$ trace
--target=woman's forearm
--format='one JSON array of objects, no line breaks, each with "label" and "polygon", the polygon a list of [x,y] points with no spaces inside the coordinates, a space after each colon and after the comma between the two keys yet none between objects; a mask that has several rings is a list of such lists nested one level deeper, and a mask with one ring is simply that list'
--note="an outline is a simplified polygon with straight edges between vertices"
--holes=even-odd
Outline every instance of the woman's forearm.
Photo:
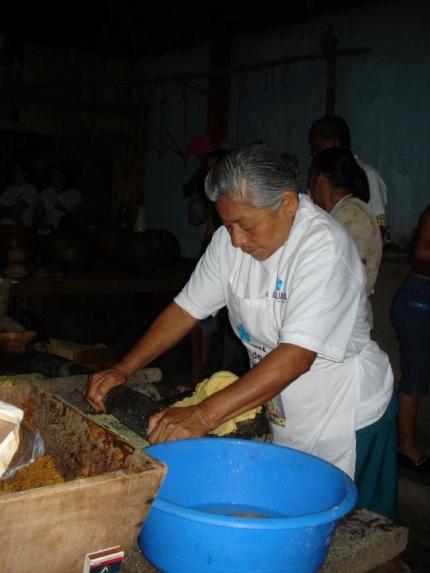
[{"label": "woman's forearm", "polygon": [[301,347],[289,344],[281,344],[269,354],[260,362],[234,383],[203,401],[199,405],[202,410],[212,429],[244,412],[248,411],[265,403],[277,395],[296,379],[310,369],[317,353]]},{"label": "woman's forearm", "polygon": [[149,363],[172,347],[184,337],[199,321],[193,317],[175,303],[173,301],[156,319],[144,335],[136,342],[132,348],[120,361],[116,366],[128,377],[138,370]]}]

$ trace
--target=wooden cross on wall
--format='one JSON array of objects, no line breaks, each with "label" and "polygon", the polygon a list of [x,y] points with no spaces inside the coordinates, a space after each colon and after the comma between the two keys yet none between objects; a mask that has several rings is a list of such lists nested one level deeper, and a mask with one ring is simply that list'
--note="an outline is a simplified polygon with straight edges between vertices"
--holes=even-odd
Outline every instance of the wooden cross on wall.
[{"label": "wooden cross on wall", "polygon": [[208,134],[212,136],[214,140],[220,142],[228,135],[228,110],[230,98],[230,80],[231,74],[261,69],[268,69],[276,66],[294,63],[318,60],[326,60],[326,114],[334,114],[336,106],[336,68],[338,57],[366,54],[371,52],[371,48],[365,47],[361,48],[337,49],[338,39],[334,33],[331,25],[321,35],[321,42],[322,52],[305,54],[289,57],[280,58],[268,61],[232,67],[230,66],[231,38],[218,38],[211,44],[211,68],[208,73],[209,79],[208,126]]}]

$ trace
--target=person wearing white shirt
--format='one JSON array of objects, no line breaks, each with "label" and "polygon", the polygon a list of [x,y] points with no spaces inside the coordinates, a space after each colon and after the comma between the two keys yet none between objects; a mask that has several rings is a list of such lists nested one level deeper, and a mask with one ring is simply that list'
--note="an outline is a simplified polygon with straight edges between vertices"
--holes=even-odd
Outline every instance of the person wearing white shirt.
[{"label": "person wearing white shirt", "polygon": [[[335,115],[326,115],[313,122],[309,131],[309,140],[311,151],[311,155],[314,156],[325,149],[333,147],[351,148],[351,137],[349,128],[346,122],[342,117]],[[368,206],[370,211],[375,217],[380,228],[383,239],[387,230],[386,206],[387,202],[387,188],[382,178],[376,169],[365,163],[355,155],[354,156],[357,162],[366,174],[368,180],[369,192]]]},{"label": "person wearing white shirt", "polygon": [[25,161],[19,161],[13,166],[12,177],[12,183],[8,185],[0,196],[0,225],[16,225],[31,226],[33,223],[33,219],[38,199],[38,193],[36,188],[30,182],[32,170],[31,165]]},{"label": "person wearing white shirt", "polygon": [[[259,405],[266,404],[275,443],[311,453],[333,463],[353,477],[356,471],[356,431],[383,422],[392,396],[393,378],[388,358],[370,338],[366,312],[365,273],[356,249],[346,230],[305,196],[298,197],[296,181],[290,177],[287,163],[265,145],[249,145],[228,155],[209,172],[205,182],[207,197],[215,202],[223,225],[217,231],[186,286],[130,351],[112,369],[92,375],[85,392],[87,399],[96,410],[103,410],[105,396],[109,389],[125,382],[131,374],[179,341],[200,320],[227,306],[231,327],[248,351],[251,368],[233,384],[194,406],[186,408],[169,408],[151,417],[148,432],[151,443],[203,435],[220,424]],[[395,487],[386,488],[384,483],[384,504],[377,508],[386,514],[393,512]],[[385,447],[381,446],[379,453],[384,457]],[[373,497],[366,505],[373,508]],[[357,468],[362,468],[364,463],[357,461]]]},{"label": "person wearing white shirt", "polygon": [[82,197],[80,192],[71,186],[71,178],[67,169],[63,166],[59,167],[52,167],[50,171],[51,186],[42,190],[39,201],[40,219],[40,228],[50,231],[57,229],[63,219],[67,216],[73,215],[79,208],[82,203]]}]

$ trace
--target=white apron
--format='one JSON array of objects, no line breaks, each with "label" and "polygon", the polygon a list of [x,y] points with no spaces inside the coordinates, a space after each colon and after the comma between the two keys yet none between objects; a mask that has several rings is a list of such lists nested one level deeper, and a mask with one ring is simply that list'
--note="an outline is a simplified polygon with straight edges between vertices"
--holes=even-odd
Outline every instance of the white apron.
[{"label": "white apron", "polygon": [[[334,464],[353,477],[355,468],[355,440],[356,418],[360,395],[357,357],[354,356],[340,363],[317,357],[310,371],[291,383],[280,395],[276,396],[266,405],[272,428],[275,443],[299,449],[322,458]],[[266,295],[262,298],[245,298],[235,294],[243,291],[243,283],[248,277],[240,277],[238,259],[236,259],[228,283],[228,304],[229,318],[234,331],[244,344],[249,354],[251,367],[255,365],[279,345],[279,328],[276,323],[274,305],[282,303],[275,296],[278,286],[277,267],[267,281]]]}]

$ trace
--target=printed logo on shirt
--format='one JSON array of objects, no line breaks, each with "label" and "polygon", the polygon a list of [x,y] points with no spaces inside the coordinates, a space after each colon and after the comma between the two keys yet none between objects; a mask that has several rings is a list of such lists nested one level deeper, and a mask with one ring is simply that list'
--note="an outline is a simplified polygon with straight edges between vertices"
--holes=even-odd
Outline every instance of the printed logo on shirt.
[{"label": "printed logo on shirt", "polygon": [[278,396],[273,397],[270,401],[266,403],[266,408],[270,422],[278,426],[285,427],[287,422],[285,412],[283,406],[282,399],[280,395],[276,395]]},{"label": "printed logo on shirt", "polygon": [[249,345],[261,351],[266,354],[268,353],[266,347],[257,345],[252,343]]},{"label": "printed logo on shirt", "polygon": [[239,324],[237,327],[240,339],[244,342],[250,342],[251,338],[250,334],[248,333],[243,324]]},{"label": "printed logo on shirt", "polygon": [[272,298],[279,301],[284,301],[284,303],[287,299],[287,296],[285,292],[281,292],[281,289],[284,281],[278,277],[277,277],[275,285],[275,290],[273,291]]},{"label": "printed logo on shirt", "polygon": [[[256,349],[257,350],[252,351],[252,350],[248,348],[248,353],[252,362],[253,366],[262,360],[268,352],[266,348],[263,346],[259,346],[255,344],[249,343],[249,347],[250,346]],[[256,351],[261,351],[259,352]]]},{"label": "printed logo on shirt", "polygon": [[252,365],[254,366],[264,358],[264,355],[262,355],[257,352],[256,351],[252,352],[249,350],[248,349],[248,353],[252,361]]}]

